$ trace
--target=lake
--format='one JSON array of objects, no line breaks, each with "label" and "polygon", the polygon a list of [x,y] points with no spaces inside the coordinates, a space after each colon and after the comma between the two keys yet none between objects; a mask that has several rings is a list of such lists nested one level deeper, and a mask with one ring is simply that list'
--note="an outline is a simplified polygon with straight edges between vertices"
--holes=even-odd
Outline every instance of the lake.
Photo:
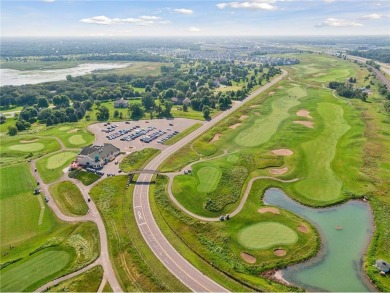
[{"label": "lake", "polygon": [[291,266],[282,271],[284,279],[291,283],[311,291],[354,292],[358,292],[377,291],[369,282],[363,271],[363,256],[374,231],[373,224],[373,219],[369,205],[363,202],[355,200],[333,207],[317,209],[304,206],[291,199],[282,191],[272,187],[265,192],[263,200],[265,204],[280,207],[290,211],[304,218],[313,224],[318,230],[321,236],[321,242],[322,244],[320,252],[315,258],[303,263]]},{"label": "lake", "polygon": [[72,68],[61,69],[39,70],[30,70],[22,71],[10,69],[0,69],[0,86],[9,85],[15,85],[36,84],[44,82],[56,81],[65,80],[67,75],[75,76],[79,76],[91,73],[97,70],[105,70],[123,68],[131,65],[131,63],[84,63]]}]

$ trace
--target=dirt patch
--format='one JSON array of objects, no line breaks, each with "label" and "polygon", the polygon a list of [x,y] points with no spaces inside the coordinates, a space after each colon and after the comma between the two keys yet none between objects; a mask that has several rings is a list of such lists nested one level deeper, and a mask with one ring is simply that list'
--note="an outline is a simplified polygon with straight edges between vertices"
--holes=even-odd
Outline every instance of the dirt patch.
[{"label": "dirt patch", "polygon": [[218,133],[216,133],[210,142],[211,143],[215,142],[219,140],[220,136],[222,136],[222,134]]},{"label": "dirt patch", "polygon": [[307,227],[304,225],[299,225],[298,228],[299,231],[303,233],[308,233],[309,231],[308,227]]},{"label": "dirt patch", "polygon": [[77,129],[73,129],[66,132],[68,133],[74,133],[79,131],[79,129],[75,128]]},{"label": "dirt patch", "polygon": [[259,106],[260,105],[254,105],[250,106],[250,108],[255,108]]},{"label": "dirt patch", "polygon": [[294,121],[294,123],[303,125],[309,128],[313,128],[313,122],[311,121]]},{"label": "dirt patch", "polygon": [[30,140],[20,140],[20,143],[30,143],[40,140],[38,139],[34,139]]},{"label": "dirt patch", "polygon": [[303,110],[300,110],[297,112],[296,113],[297,116],[301,117],[312,118],[310,115],[310,112],[306,110],[302,109]]},{"label": "dirt patch", "polygon": [[275,92],[273,91],[269,93],[269,96],[271,96],[275,94]]},{"label": "dirt patch", "polygon": [[278,86],[277,89],[283,89],[285,87],[281,86]]},{"label": "dirt patch", "polygon": [[241,126],[241,123],[237,123],[228,127],[231,129],[234,129],[238,127],[240,124]]},{"label": "dirt patch", "polygon": [[255,112],[254,113],[256,116],[260,116],[260,113],[259,112]]},{"label": "dirt patch", "polygon": [[252,264],[256,262],[256,258],[253,256],[247,253],[243,252],[241,252],[240,255],[244,260],[245,262],[250,263]]},{"label": "dirt patch", "polygon": [[153,70],[157,69],[156,68],[155,66],[149,66],[147,67],[146,68],[146,69]]},{"label": "dirt patch", "polygon": [[272,153],[276,155],[285,156],[291,156],[293,153],[294,152],[288,149],[276,149],[278,150],[273,150]]},{"label": "dirt patch", "polygon": [[276,169],[270,169],[269,172],[270,174],[279,175],[286,173],[288,171],[288,167],[284,167],[286,168]]},{"label": "dirt patch", "polygon": [[264,214],[262,213],[267,213],[280,214],[280,213],[279,209],[278,209],[274,207],[264,207],[266,208],[262,208],[258,209],[258,212]]},{"label": "dirt patch", "polygon": [[275,249],[274,252],[275,255],[281,257],[286,255],[286,250],[282,249]]},{"label": "dirt patch", "polygon": [[341,226],[336,226],[336,230],[342,230],[344,228]]},{"label": "dirt patch", "polygon": [[246,119],[247,117],[248,119],[248,115],[241,115],[239,118],[240,121],[242,121]]}]

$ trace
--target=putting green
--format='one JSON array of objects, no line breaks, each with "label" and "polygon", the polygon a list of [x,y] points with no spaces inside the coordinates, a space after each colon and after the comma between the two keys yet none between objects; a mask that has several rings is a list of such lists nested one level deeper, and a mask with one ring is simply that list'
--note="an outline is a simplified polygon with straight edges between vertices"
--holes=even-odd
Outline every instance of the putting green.
[{"label": "putting green", "polygon": [[343,184],[340,178],[334,172],[332,168],[332,162],[336,154],[338,141],[350,127],[344,117],[343,109],[340,105],[329,103],[319,103],[317,109],[318,114],[321,116],[324,126],[324,130],[314,139],[304,143],[302,145],[308,165],[308,169],[307,174],[304,179],[295,184],[296,190],[304,196],[310,198],[321,201],[331,201],[340,197],[340,192]]},{"label": "putting green", "polygon": [[74,135],[68,138],[69,143],[73,144],[74,145],[80,145],[86,143],[86,141],[82,135],[80,134],[76,134],[78,135]]},{"label": "putting green", "polygon": [[236,136],[235,141],[238,145],[246,146],[250,147],[259,145],[267,142],[276,132],[281,122],[289,116],[288,110],[294,106],[299,104],[298,98],[306,96],[306,91],[298,86],[288,89],[286,96],[280,96],[272,102],[272,111],[265,116],[255,120],[251,123],[245,125],[251,125]]},{"label": "putting green", "polygon": [[205,193],[214,191],[216,188],[222,175],[222,171],[218,168],[212,167],[204,167],[200,169],[199,169],[197,173],[198,178],[199,180],[199,184],[197,188],[198,192],[205,192]]},{"label": "putting green", "polygon": [[57,129],[60,131],[66,131],[72,128],[68,126],[64,126]]},{"label": "putting green", "polygon": [[294,244],[298,240],[298,236],[296,232],[290,228],[282,224],[275,222],[261,222],[242,229],[238,233],[237,238],[239,243],[246,248],[251,249],[265,249],[273,246],[278,245]]},{"label": "putting green", "polygon": [[27,143],[13,145],[9,147],[9,149],[17,151],[28,152],[32,152],[39,151],[45,148],[44,144],[35,142],[37,143]]},{"label": "putting green", "polygon": [[239,156],[234,154],[230,154],[232,155],[229,155],[226,159],[227,162],[231,163],[235,163],[239,160]]},{"label": "putting green", "polygon": [[56,169],[62,167],[68,161],[71,159],[76,157],[76,153],[72,152],[63,152],[56,154],[49,157],[46,164],[47,169]]},{"label": "putting green", "polygon": [[[58,272],[68,264],[71,258],[70,254],[65,251],[47,251],[27,258],[29,259],[21,264],[17,263],[3,270],[0,275],[0,292],[21,292],[43,279]],[[30,288],[31,290],[36,288]]]}]

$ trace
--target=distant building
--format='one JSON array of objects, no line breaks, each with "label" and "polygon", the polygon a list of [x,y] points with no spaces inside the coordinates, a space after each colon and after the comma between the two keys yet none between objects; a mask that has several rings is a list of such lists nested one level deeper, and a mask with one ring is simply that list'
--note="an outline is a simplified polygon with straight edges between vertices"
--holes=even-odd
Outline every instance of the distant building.
[{"label": "distant building", "polygon": [[95,168],[101,168],[108,162],[113,160],[119,153],[120,149],[109,143],[106,143],[102,146],[96,145],[92,145],[84,147],[81,151],[77,157],[77,164],[81,166],[85,166]]},{"label": "distant building", "polygon": [[171,98],[171,102],[175,105],[182,105],[184,99],[176,97],[172,97],[174,98]]},{"label": "distant building", "polygon": [[129,102],[125,101],[122,97],[121,99],[114,101],[114,108],[127,108],[129,106]]},{"label": "distant building", "polygon": [[387,262],[381,259],[377,259],[375,263],[375,267],[380,271],[384,273],[389,273],[390,271],[390,263]]},{"label": "distant building", "polygon": [[183,105],[190,106],[191,102],[191,99],[187,98],[185,98],[182,103]]}]

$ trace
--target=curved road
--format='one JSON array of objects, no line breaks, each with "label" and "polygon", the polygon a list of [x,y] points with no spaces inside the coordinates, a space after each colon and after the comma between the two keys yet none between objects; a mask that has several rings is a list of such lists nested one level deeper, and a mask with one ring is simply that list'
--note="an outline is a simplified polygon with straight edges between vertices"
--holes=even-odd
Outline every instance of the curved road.
[{"label": "curved road", "polygon": [[[215,282],[208,277],[204,275],[175,250],[162,233],[155,221],[149,202],[149,184],[153,176],[150,174],[141,174],[138,179],[133,194],[133,209],[139,229],[149,247],[169,271],[181,281],[186,286],[193,291],[198,292],[228,292],[225,288]],[[187,136],[177,143],[166,149],[153,159],[144,169],[150,169],[155,170],[171,155],[188,143],[211,128],[248,102],[280,81],[287,75],[286,71],[282,70],[282,74],[267,84],[256,90],[243,101],[239,103],[235,103],[232,108],[222,113]]]}]

